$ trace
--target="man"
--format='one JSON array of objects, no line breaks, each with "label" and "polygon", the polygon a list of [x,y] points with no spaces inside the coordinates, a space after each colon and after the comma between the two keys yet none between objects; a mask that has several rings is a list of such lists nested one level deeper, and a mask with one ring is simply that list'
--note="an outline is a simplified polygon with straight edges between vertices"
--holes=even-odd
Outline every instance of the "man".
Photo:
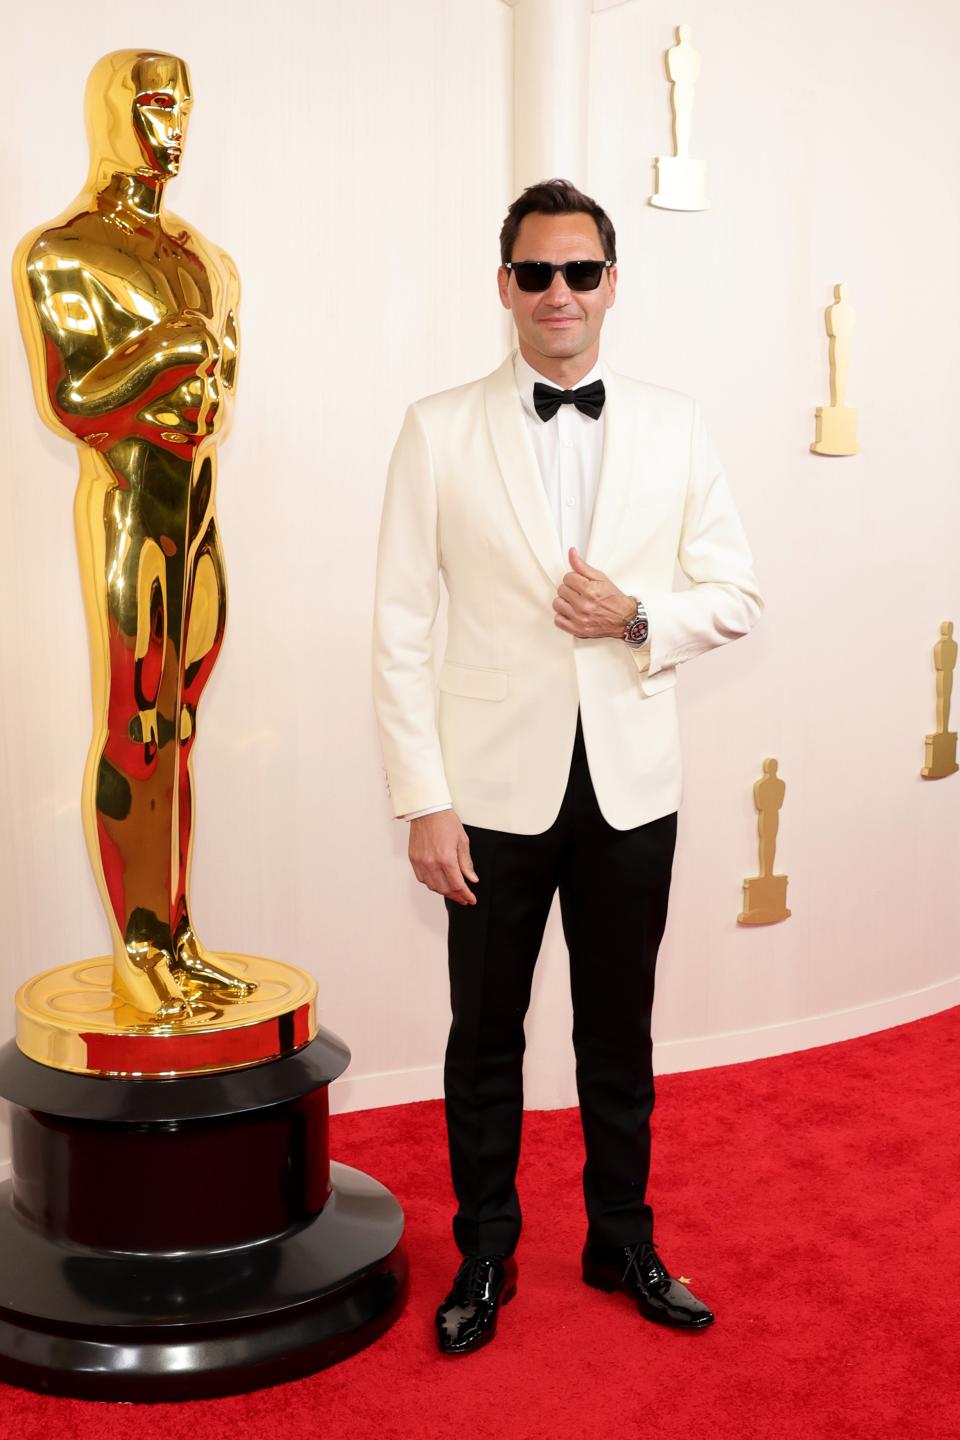
[{"label": "man", "polygon": [[[653,1213],[645,1201],[654,1095],[650,1030],[656,956],[665,922],[680,791],[680,751],[673,686],[677,664],[749,631],[761,606],[743,531],[693,400],[627,379],[599,364],[599,331],[616,294],[615,234],[606,212],[564,180],[531,186],[511,206],[501,232],[500,299],[515,317],[519,348],[491,376],[410,406],[390,465],[379,545],[374,644],[375,701],[395,814],[410,820],[409,855],[417,879],[446,899],[453,1018],[445,1065],[446,1112],[457,1212],[452,1228],[464,1260],[437,1315],[438,1343],[444,1353],[466,1353],[494,1338],[499,1307],[516,1293],[520,1208],[515,1185],[522,1112],[523,1021],[548,911],[558,888],[571,969],[577,1080],[586,1152],[583,1183],[588,1221],[582,1278],[602,1290],[626,1290],[646,1318],[691,1331],[712,1323],[713,1313],[666,1270],[653,1245]],[[449,596],[449,631],[436,718],[432,639],[442,574]],[[671,590],[677,560],[693,585]]]}]

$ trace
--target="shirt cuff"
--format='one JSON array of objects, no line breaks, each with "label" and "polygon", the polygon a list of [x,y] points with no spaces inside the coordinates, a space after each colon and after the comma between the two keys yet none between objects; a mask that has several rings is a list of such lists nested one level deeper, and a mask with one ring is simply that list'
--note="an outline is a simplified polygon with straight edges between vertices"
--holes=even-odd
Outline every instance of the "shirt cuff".
[{"label": "shirt cuff", "polygon": [[408,821],[431,814],[451,809],[454,807],[450,804],[441,804],[417,811],[404,814],[396,818]]}]

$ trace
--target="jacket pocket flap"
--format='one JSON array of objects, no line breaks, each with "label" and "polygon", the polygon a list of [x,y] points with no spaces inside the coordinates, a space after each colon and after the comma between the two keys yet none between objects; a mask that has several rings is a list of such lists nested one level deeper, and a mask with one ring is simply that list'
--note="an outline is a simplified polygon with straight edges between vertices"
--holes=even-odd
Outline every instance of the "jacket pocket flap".
[{"label": "jacket pocket flap", "polygon": [[501,701],[507,696],[508,678],[507,672],[444,662],[441,668],[439,679],[439,687],[441,691],[465,697],[496,701]]},{"label": "jacket pocket flap", "polygon": [[649,696],[672,687],[676,686],[676,671],[674,667],[665,667],[651,676],[647,674],[641,674],[640,683],[645,695]]}]

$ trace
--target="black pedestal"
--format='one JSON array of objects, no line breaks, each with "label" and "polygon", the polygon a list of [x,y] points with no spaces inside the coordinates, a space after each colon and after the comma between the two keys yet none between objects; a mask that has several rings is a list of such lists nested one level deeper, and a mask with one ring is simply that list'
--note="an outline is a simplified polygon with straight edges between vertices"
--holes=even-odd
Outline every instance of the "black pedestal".
[{"label": "black pedestal", "polygon": [[307,1374],[352,1353],[382,1333],[398,1315],[407,1291],[402,1210],[389,1192],[366,1174],[329,1162],[327,1086],[345,1067],[350,1055],[337,1038],[323,1031],[306,1048],[283,1060],[226,1073],[165,1080],[104,1079],[63,1073],[25,1058],[12,1042],[0,1049],[0,1095],[11,1103],[13,1179],[0,1187],[0,1381],[37,1390],[95,1399],[143,1401],[176,1400],[241,1392]]}]

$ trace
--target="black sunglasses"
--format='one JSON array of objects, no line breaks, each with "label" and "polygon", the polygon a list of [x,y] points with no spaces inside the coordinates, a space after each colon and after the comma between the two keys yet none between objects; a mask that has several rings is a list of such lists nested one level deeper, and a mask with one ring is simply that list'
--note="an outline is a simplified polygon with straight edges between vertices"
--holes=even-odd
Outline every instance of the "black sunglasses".
[{"label": "black sunglasses", "polygon": [[572,260],[559,265],[541,261],[505,262],[504,269],[513,272],[520,290],[527,292],[545,292],[551,285],[556,272],[561,271],[570,290],[576,292],[591,291],[597,289],[604,271],[612,267],[615,262],[611,260]]}]

